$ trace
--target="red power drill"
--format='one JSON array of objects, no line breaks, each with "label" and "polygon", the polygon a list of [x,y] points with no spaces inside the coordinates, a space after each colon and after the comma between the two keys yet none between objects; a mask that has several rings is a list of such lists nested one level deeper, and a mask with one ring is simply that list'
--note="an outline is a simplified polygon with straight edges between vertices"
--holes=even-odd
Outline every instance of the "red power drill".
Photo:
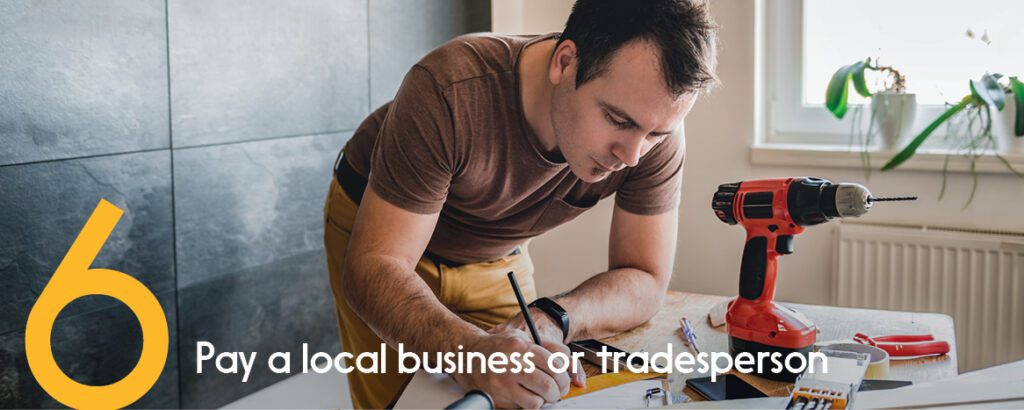
[{"label": "red power drill", "polygon": [[[759,352],[782,353],[781,361],[790,353],[797,352],[807,356],[816,340],[816,326],[802,314],[773,301],[777,269],[777,256],[791,254],[794,250],[793,236],[804,231],[804,227],[819,224],[838,217],[857,217],[866,213],[876,201],[913,200],[917,197],[874,198],[864,186],[852,183],[833,183],[825,179],[805,177],[789,177],[746,181],[720,185],[712,200],[712,207],[719,219],[730,225],[740,223],[746,228],[747,234],[740,271],[739,295],[729,306],[726,319],[730,341],[729,346],[731,356],[747,351],[757,358]],[[766,371],[760,375],[776,380],[793,381],[797,375],[787,372],[777,373]],[[765,366],[766,370],[775,366]]]}]

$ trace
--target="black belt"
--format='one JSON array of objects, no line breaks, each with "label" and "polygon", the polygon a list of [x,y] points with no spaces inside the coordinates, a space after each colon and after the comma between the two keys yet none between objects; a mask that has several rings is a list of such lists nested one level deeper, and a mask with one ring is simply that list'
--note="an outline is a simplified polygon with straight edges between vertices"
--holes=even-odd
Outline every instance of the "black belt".
[{"label": "black belt", "polygon": [[341,187],[350,198],[358,205],[359,205],[368,184],[368,180],[353,169],[343,155],[339,160],[335,170],[335,176]]},{"label": "black belt", "polygon": [[[352,199],[355,204],[359,205],[368,184],[367,178],[363,176],[353,169],[345,157],[341,156],[337,163],[335,170],[335,177],[344,192]],[[424,255],[438,265],[442,264],[449,267],[457,267],[465,265],[464,263],[453,261],[425,250]],[[518,246],[510,255],[518,254],[520,250]]]}]

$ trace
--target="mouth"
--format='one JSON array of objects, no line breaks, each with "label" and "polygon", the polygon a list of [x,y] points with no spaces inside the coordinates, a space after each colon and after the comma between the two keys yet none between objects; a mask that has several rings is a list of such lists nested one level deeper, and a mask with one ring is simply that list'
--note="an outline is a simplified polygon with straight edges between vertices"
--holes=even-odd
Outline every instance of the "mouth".
[{"label": "mouth", "polygon": [[618,169],[606,166],[604,164],[597,160],[592,158],[592,159],[595,163],[599,169],[605,172],[614,172],[620,170]]}]

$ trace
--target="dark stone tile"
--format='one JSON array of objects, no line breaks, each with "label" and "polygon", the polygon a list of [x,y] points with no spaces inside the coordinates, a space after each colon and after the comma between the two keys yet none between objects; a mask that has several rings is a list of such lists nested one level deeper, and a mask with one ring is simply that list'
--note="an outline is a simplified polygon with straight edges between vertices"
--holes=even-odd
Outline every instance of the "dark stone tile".
[{"label": "dark stone tile", "polygon": [[266,265],[288,257],[322,249],[322,209],[336,156],[348,134],[327,134],[317,136],[299,137],[176,150],[174,157],[178,287],[184,288],[216,277]]},{"label": "dark stone tile", "polygon": [[[273,260],[266,264],[222,275],[211,280],[182,288],[179,293],[181,360],[181,406],[188,408],[210,408],[219,407],[302,371],[302,343],[308,343],[310,356],[316,352],[327,352],[333,355],[340,351],[333,301],[326,271],[326,263],[322,249]],[[217,371],[212,360],[204,361],[203,374],[197,374],[197,341],[211,342],[217,352],[258,352],[248,382],[242,383],[243,374],[224,374]],[[273,352],[291,352],[291,374],[278,374],[271,372],[266,362]]]},{"label": "dark stone tile", "polygon": [[[82,159],[0,167],[0,194],[4,210],[0,214],[0,289],[4,290],[0,303],[0,334],[24,328],[30,309],[101,199],[106,199],[125,211],[91,267],[116,269],[137,278],[155,294],[174,289],[174,280],[170,150],[158,151]],[[109,301],[94,299],[67,307],[65,313],[71,315],[112,306]]]},{"label": "dark stone tile", "polygon": [[169,14],[172,111],[174,147],[180,147],[293,135],[303,135],[353,129],[368,113],[368,79],[366,0],[307,0],[303,1],[241,0],[211,2],[200,0],[168,0]]},{"label": "dark stone tile", "polygon": [[0,165],[169,147],[165,6],[163,0],[68,1],[54,2],[17,0],[0,2],[0,57],[0,142]]},{"label": "dark stone tile", "polygon": [[[89,296],[73,302],[59,315],[53,330],[52,343],[53,354],[59,366],[70,378],[84,384],[103,385],[115,382],[127,375],[136,364],[141,353],[142,336],[138,321],[126,306],[109,297]],[[0,394],[0,408],[46,408],[65,407],[45,392],[37,383],[30,370],[24,351],[24,329],[0,335]],[[131,406],[150,408],[179,408],[177,339],[174,290],[156,295],[169,322],[169,351],[164,370],[152,388]],[[85,306],[97,304],[114,305],[107,309],[76,315],[68,314],[69,310],[80,310]],[[91,299],[107,299],[101,303]]]},{"label": "dark stone tile", "polygon": [[409,68],[435,47],[459,35],[471,32],[490,31],[490,2],[475,0],[372,0],[369,4],[371,105],[377,107],[392,99]]}]

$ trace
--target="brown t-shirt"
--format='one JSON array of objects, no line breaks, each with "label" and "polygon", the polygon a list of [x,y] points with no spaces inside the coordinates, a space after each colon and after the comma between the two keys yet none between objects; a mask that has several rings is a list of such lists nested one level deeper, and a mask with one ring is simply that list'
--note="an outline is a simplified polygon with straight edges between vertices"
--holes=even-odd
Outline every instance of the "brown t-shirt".
[{"label": "brown t-shirt", "polygon": [[503,257],[524,241],[571,220],[606,197],[616,193],[616,205],[632,213],[650,215],[674,210],[678,206],[683,158],[683,135],[670,136],[644,156],[638,166],[611,173],[605,180],[592,184],[580,181],[563,160],[546,157],[538,139],[524,120],[517,73],[518,58],[526,45],[555,36],[521,36],[488,34],[461,35],[431,52],[409,70],[394,100],[377,109],[361,124],[345,148],[345,156],[356,173],[367,176],[374,191],[386,201],[411,212],[426,214],[441,211],[427,251],[458,262],[483,262]]}]

